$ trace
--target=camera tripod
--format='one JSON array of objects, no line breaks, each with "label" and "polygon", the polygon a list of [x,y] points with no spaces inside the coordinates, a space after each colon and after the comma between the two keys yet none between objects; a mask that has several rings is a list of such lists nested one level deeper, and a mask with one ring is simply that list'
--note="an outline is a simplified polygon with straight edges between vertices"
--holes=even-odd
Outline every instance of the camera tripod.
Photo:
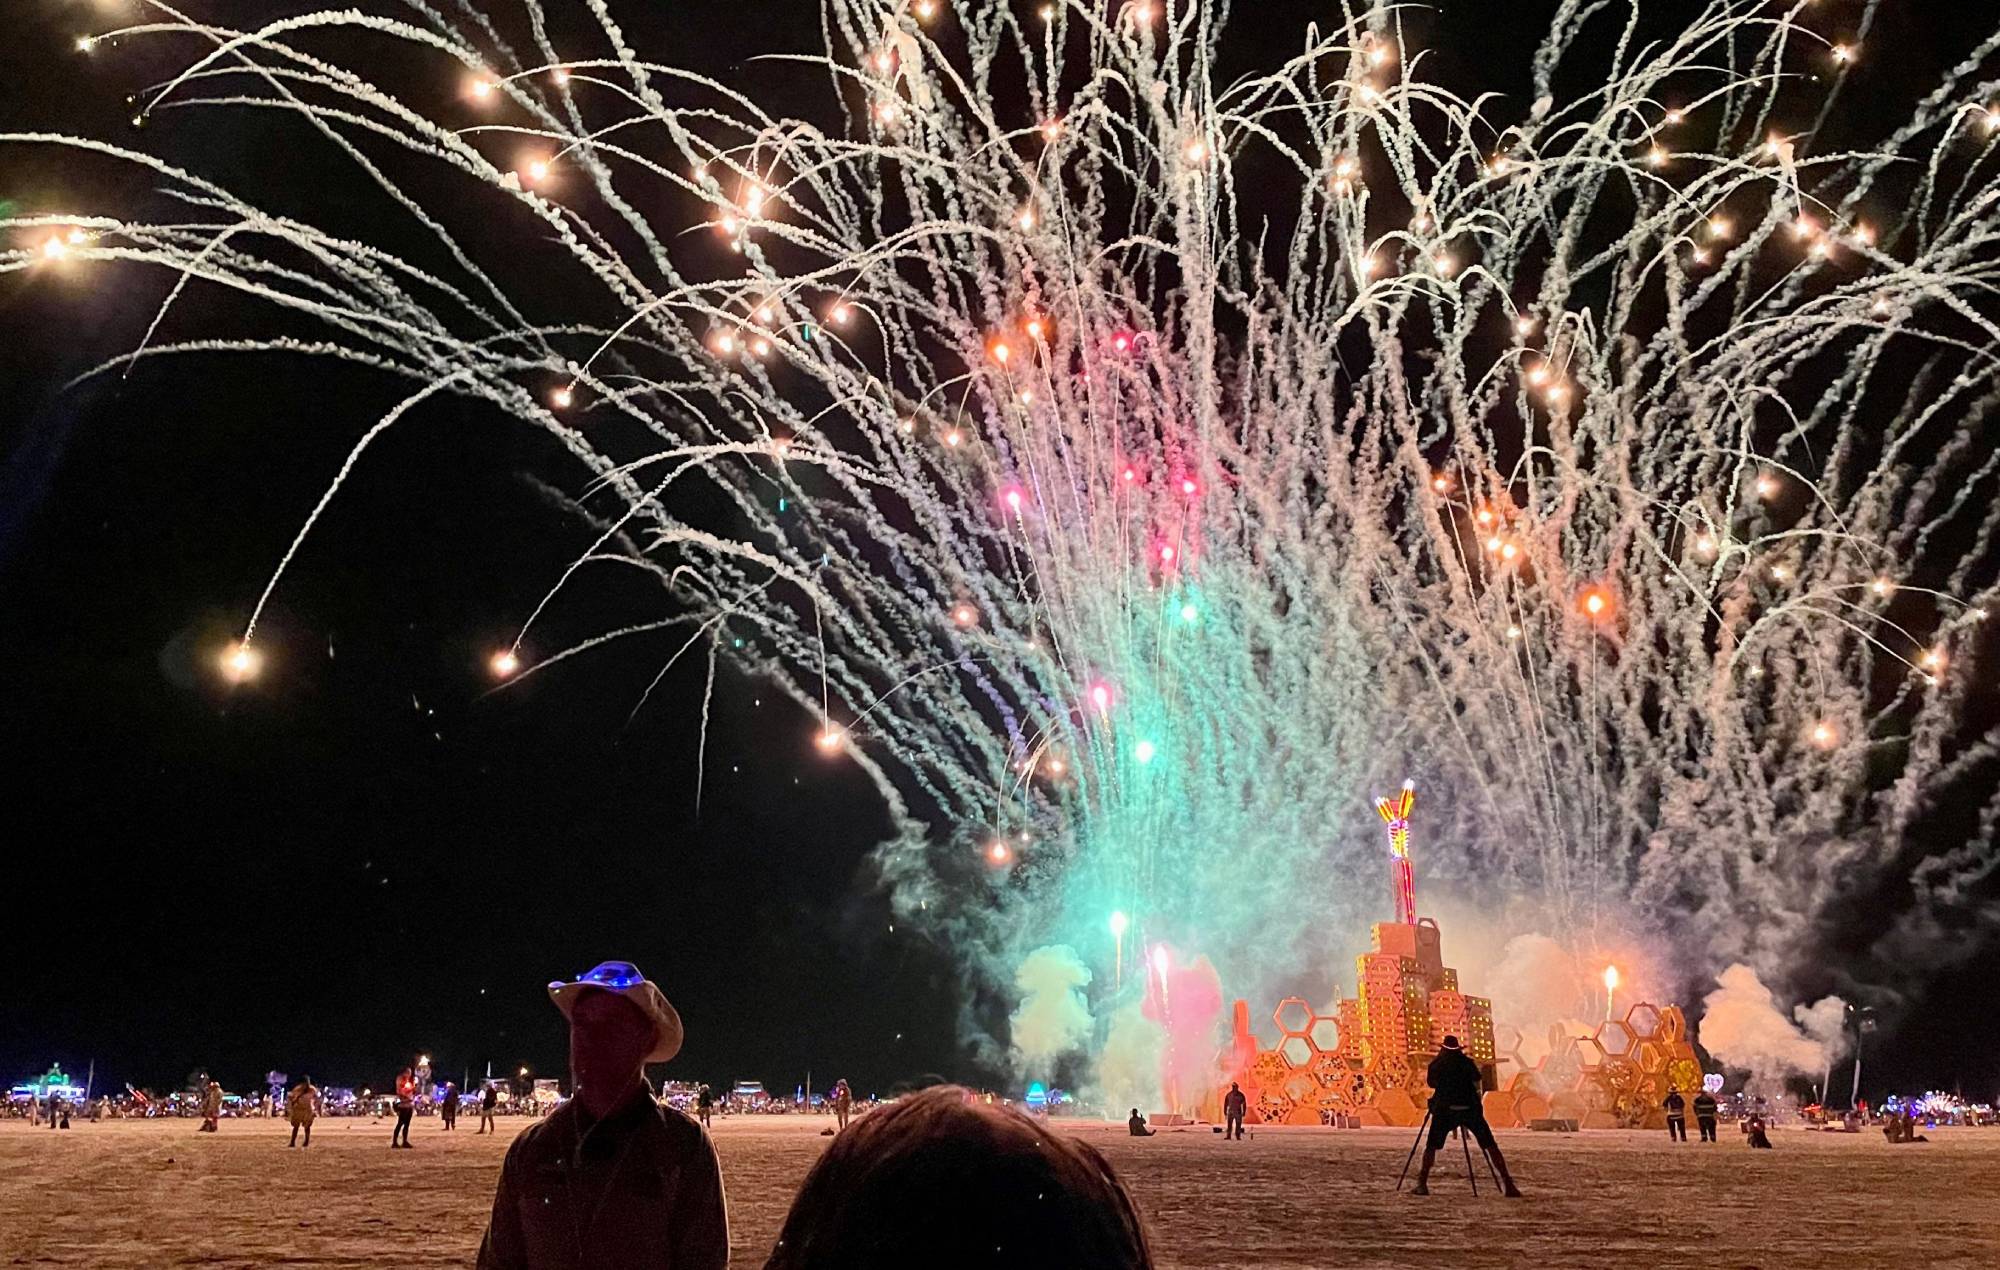
[{"label": "camera tripod", "polygon": [[[1399,1192],[1407,1176],[1417,1150],[1423,1143],[1434,1112],[1427,1108],[1426,1114],[1420,1125],[1395,1188]],[[1468,1178],[1474,1197],[1478,1194],[1476,1175],[1470,1156],[1470,1136],[1463,1126],[1454,1126],[1453,1132],[1459,1139],[1464,1157]],[[1496,1189],[1502,1188],[1499,1178],[1491,1158],[1482,1147],[1482,1157],[1487,1165]]]}]

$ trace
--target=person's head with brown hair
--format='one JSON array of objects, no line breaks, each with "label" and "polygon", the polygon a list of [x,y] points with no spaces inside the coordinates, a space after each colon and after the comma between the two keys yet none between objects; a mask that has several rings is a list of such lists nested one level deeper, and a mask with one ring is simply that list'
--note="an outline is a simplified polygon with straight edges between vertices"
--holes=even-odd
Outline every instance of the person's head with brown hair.
[{"label": "person's head with brown hair", "polygon": [[1088,1267],[1092,1270],[1150,1270],[1152,1263],[1141,1218],[1110,1164],[1093,1148],[1011,1109],[985,1105],[962,1088],[946,1086],[928,1090],[866,1115],[834,1139],[798,1193],[765,1270],[897,1270],[901,1267]]}]

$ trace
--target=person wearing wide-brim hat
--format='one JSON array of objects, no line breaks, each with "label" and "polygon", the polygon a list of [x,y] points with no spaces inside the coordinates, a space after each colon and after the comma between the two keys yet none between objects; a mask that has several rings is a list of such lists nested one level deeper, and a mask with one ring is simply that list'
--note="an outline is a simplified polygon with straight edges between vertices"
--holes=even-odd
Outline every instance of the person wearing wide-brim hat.
[{"label": "person wearing wide-brim hat", "polygon": [[549,983],[549,996],[570,1022],[571,1096],[556,1112],[520,1133],[507,1152],[477,1270],[720,1270],[728,1262],[727,1210],[718,1159],[706,1133],[687,1115],[661,1105],[644,1076],[645,1063],[670,1061],[680,1050],[684,1034],[680,1018],[661,990],[627,962],[604,962],[576,980]]},{"label": "person wearing wide-brim hat", "polygon": [[1461,1129],[1473,1136],[1498,1173],[1504,1196],[1516,1198],[1521,1196],[1483,1111],[1483,1072],[1464,1051],[1456,1035],[1444,1036],[1438,1053],[1427,1069],[1427,1083],[1433,1092],[1430,1101],[1430,1125],[1414,1194],[1429,1195],[1428,1180],[1436,1154],[1454,1129]]}]

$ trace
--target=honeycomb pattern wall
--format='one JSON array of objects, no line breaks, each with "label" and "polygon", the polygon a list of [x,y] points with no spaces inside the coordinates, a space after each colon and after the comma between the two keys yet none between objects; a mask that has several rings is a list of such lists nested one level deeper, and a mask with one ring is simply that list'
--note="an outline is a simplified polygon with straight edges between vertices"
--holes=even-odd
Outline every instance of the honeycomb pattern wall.
[{"label": "honeycomb pattern wall", "polygon": [[1414,924],[1386,923],[1374,927],[1374,951],[1356,958],[1357,996],[1339,1002],[1333,1014],[1320,1014],[1302,998],[1287,998],[1272,1013],[1280,1039],[1270,1048],[1259,1048],[1247,1029],[1247,1009],[1239,1004],[1230,1075],[1211,1100],[1217,1105],[1230,1080],[1240,1084],[1248,1096],[1253,1122],[1272,1124],[1325,1124],[1342,1117],[1361,1124],[1414,1126],[1422,1120],[1427,1095],[1426,1070],[1445,1034],[1456,1034],[1475,1061],[1490,1069],[1496,1060],[1490,1002],[1459,992],[1456,971],[1443,965],[1437,924],[1426,918]]},{"label": "honeycomb pattern wall", "polygon": [[1427,1069],[1444,1035],[1453,1035],[1499,1086],[1484,1097],[1487,1119],[1496,1127],[1520,1127],[1540,1118],[1574,1119],[1584,1128],[1665,1128],[1664,1099],[1672,1088],[1691,1098],[1703,1075],[1680,1008],[1640,1003],[1584,1034],[1553,1027],[1547,1054],[1531,1064],[1524,1060],[1521,1030],[1493,1022],[1491,1002],[1459,991],[1456,971],[1444,966],[1436,923],[1426,919],[1414,925],[1387,923],[1375,926],[1375,951],[1357,957],[1357,996],[1339,1002],[1333,1014],[1320,1014],[1304,998],[1286,998],[1272,1012],[1279,1040],[1262,1048],[1248,1030],[1248,1006],[1237,1002],[1228,1076],[1204,1105],[1204,1113],[1218,1119],[1221,1096],[1233,1080],[1246,1092],[1252,1123],[1303,1125],[1348,1123],[1411,1126],[1421,1123],[1428,1097]]},{"label": "honeycomb pattern wall", "polygon": [[1701,1086],[1702,1069],[1689,1038],[1685,1016],[1678,1006],[1632,1005],[1621,1019],[1606,1020],[1588,1035],[1575,1035],[1559,1027],[1551,1029],[1548,1053],[1530,1065],[1521,1055],[1525,1039],[1517,1029],[1504,1026],[1495,1030],[1502,1089],[1487,1095],[1485,1103],[1488,1120],[1496,1126],[1519,1126],[1541,1118],[1576,1119],[1583,1128],[1665,1128],[1664,1100],[1674,1088],[1690,1099]]}]

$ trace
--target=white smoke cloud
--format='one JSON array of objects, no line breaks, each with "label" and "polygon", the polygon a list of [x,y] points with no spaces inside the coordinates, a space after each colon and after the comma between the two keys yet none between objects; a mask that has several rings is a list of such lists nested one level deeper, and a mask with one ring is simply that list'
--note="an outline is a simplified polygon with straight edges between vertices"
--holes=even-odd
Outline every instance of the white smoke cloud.
[{"label": "white smoke cloud", "polygon": [[1158,1023],[1144,1016],[1141,1003],[1134,1001],[1113,1013],[1109,1032],[1098,1059],[1095,1086],[1086,1092],[1088,1100],[1102,1107],[1107,1115],[1122,1116],[1127,1108],[1156,1109],[1161,1105],[1160,1082],[1161,1058],[1167,1035]]},{"label": "white smoke cloud", "polygon": [[1758,1082],[1771,1082],[1793,1074],[1819,1076],[1841,1050],[1840,1036],[1846,1003],[1834,995],[1795,1010],[1789,1019],[1753,968],[1737,962],[1717,976],[1718,988],[1704,998],[1704,1015],[1698,1028],[1700,1041],[1716,1058],[1732,1067],[1747,1069]]},{"label": "white smoke cloud", "polygon": [[1065,944],[1040,947],[1027,955],[1016,970],[1015,983],[1021,1001],[1009,1019],[1014,1065],[1023,1075],[1048,1075],[1058,1059],[1083,1047],[1091,1038],[1094,1021],[1083,991],[1091,981],[1092,973],[1075,951]]},{"label": "white smoke cloud", "polygon": [[1794,1008],[1793,1015],[1805,1032],[1823,1047],[1826,1062],[1838,1062],[1847,1052],[1848,1046],[1845,1022],[1847,1003],[1841,997],[1829,995],[1810,1005],[1801,1005]]},{"label": "white smoke cloud", "polygon": [[1531,1037],[1545,1035],[1550,1027],[1576,1015],[1584,1008],[1586,993],[1585,975],[1576,958],[1557,941],[1543,934],[1529,933],[1509,939],[1489,977],[1500,1016]]}]

